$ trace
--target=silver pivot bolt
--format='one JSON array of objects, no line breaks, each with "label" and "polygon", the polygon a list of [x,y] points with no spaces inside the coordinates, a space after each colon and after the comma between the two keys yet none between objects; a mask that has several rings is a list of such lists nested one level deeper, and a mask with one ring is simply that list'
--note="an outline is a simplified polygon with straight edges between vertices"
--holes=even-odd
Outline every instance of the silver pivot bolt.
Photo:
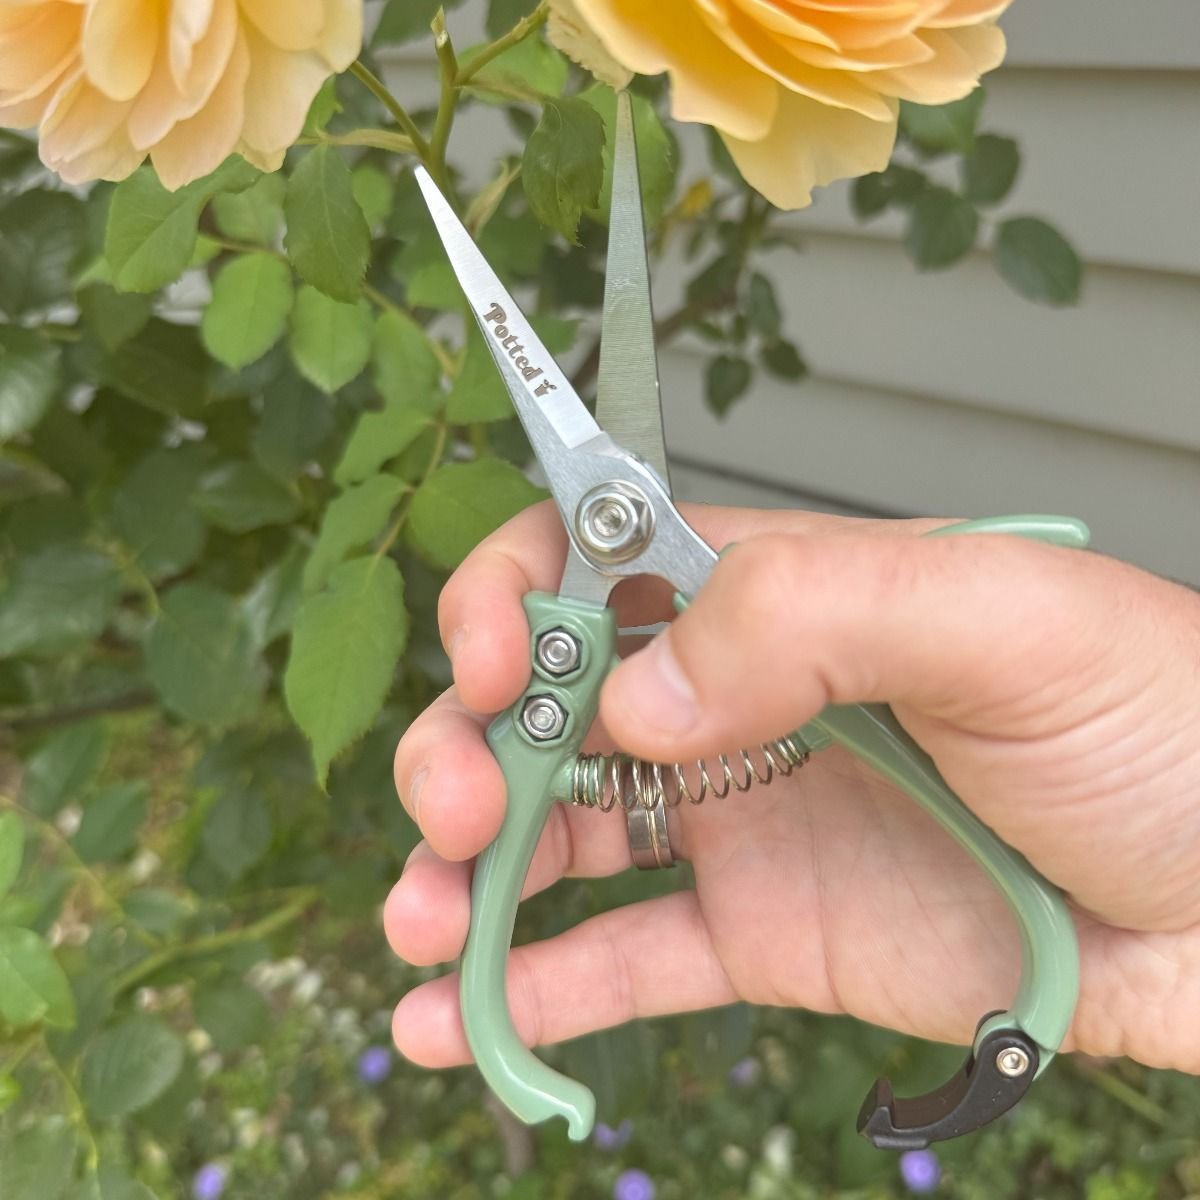
[{"label": "silver pivot bolt", "polygon": [[610,563],[626,562],[641,553],[650,541],[654,526],[653,510],[648,498],[638,487],[619,481],[611,481],[587,492],[580,501],[575,514],[575,531],[586,552],[598,561]]},{"label": "silver pivot bolt", "polygon": [[1018,1047],[1009,1047],[1000,1051],[996,1060],[997,1069],[1005,1076],[1011,1078],[1016,1078],[1025,1074],[1030,1066],[1030,1060],[1028,1054],[1022,1049]]},{"label": "silver pivot bolt", "polygon": [[565,728],[567,715],[561,704],[554,697],[547,695],[530,696],[524,703],[521,713],[521,721],[526,732],[536,741],[546,741],[553,740],[561,736]]},{"label": "silver pivot bolt", "polygon": [[538,638],[535,651],[538,664],[549,674],[556,677],[564,676],[576,669],[580,662],[580,646],[576,639],[565,630],[558,628],[547,631]]}]

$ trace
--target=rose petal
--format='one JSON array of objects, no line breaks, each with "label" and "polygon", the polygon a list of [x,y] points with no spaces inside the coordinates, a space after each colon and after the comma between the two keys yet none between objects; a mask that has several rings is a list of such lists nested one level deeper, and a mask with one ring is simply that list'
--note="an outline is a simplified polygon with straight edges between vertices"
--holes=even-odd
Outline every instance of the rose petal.
[{"label": "rose petal", "polygon": [[317,43],[325,24],[326,16],[322,0],[239,0],[246,15],[264,37],[280,49],[296,51],[312,49]]},{"label": "rose petal", "polygon": [[892,95],[921,104],[941,104],[962,98],[977,86],[980,75],[1000,64],[1005,54],[1005,35],[999,27],[986,25],[947,30],[927,29],[920,35],[934,51],[934,57],[926,63],[878,74],[878,85]]},{"label": "rose petal", "polygon": [[252,63],[246,85],[243,140],[260,152],[272,154],[290,146],[299,135],[312,100],[330,72],[328,66],[314,53],[289,53],[279,49],[261,35],[253,25],[243,27]]},{"label": "rose petal", "polygon": [[148,79],[153,65],[159,35],[160,11],[157,5],[148,4],[143,0],[94,0],[85,20],[82,43],[83,59],[89,81],[113,101],[129,100],[136,96]]}]

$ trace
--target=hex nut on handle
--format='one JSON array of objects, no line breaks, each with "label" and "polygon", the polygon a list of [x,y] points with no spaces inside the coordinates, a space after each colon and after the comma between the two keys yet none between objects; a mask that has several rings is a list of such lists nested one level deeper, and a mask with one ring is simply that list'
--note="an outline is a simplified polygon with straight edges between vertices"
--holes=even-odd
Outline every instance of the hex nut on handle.
[{"label": "hex nut on handle", "polygon": [[556,627],[539,634],[535,647],[535,657],[537,665],[547,674],[556,678],[562,678],[572,673],[580,666],[582,659],[582,648],[578,639],[567,630],[561,627]]},{"label": "hex nut on handle", "polygon": [[567,725],[567,712],[556,698],[550,695],[540,694],[527,697],[521,709],[521,725],[530,738],[538,742],[552,741],[562,736]]}]

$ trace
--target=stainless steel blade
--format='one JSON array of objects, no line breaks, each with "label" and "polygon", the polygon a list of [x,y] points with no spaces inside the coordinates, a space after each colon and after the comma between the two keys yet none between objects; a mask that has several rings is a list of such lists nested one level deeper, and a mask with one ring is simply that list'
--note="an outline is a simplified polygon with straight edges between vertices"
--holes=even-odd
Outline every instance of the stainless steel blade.
[{"label": "stainless steel blade", "polygon": [[601,435],[601,429],[536,334],[424,168],[418,167],[415,173],[427,205],[474,318],[491,353],[533,447],[553,486],[556,467],[561,468],[564,453]]},{"label": "stainless steel blade", "polygon": [[596,413],[598,422],[618,444],[640,456],[655,470],[670,491],[655,345],[654,327],[631,99],[625,92],[618,94],[613,155],[612,191]]}]

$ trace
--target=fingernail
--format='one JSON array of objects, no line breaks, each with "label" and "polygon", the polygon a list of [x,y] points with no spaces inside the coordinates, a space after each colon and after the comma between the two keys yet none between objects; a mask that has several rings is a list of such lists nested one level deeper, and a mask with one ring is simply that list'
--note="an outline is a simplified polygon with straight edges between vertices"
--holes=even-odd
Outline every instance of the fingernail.
[{"label": "fingernail", "polygon": [[671,646],[669,635],[664,633],[653,639],[647,647],[630,658],[623,669],[622,691],[629,699],[629,706],[640,721],[668,732],[680,732],[695,724],[700,713],[693,688],[680,666]]},{"label": "fingernail", "polygon": [[429,773],[429,768],[422,766],[412,775],[408,789],[409,805],[414,820],[419,824],[419,802],[421,794]]}]

